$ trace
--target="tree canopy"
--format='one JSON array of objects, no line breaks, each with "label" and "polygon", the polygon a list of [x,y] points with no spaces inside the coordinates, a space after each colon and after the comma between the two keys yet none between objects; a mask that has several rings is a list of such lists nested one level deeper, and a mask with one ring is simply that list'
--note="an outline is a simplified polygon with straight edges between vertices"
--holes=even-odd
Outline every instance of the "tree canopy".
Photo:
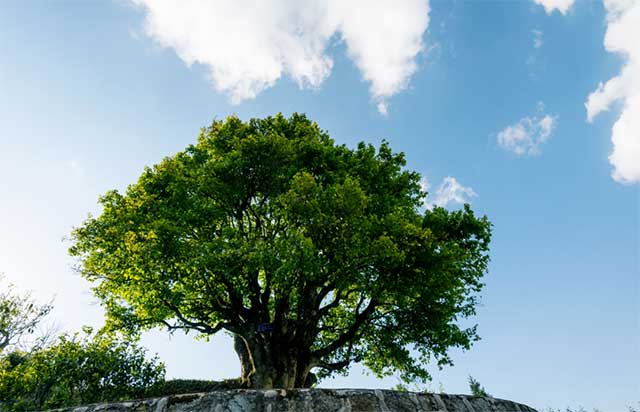
[{"label": "tree canopy", "polygon": [[4,283],[3,275],[0,274],[0,310],[0,354],[7,348],[18,347],[25,343],[24,340],[28,335],[33,335],[36,329],[43,319],[50,311],[52,307],[50,303],[46,304],[37,304],[29,293],[21,294],[17,292],[12,284]]},{"label": "tree canopy", "polygon": [[296,113],[288,119],[281,115],[244,122],[233,116],[201,130],[197,143],[149,168],[123,194],[113,189],[100,198],[103,211],[74,230],[70,253],[78,257],[80,274],[94,283],[94,291],[106,308],[108,327],[132,331],[156,327],[197,332],[208,336],[224,330],[233,336],[245,385],[258,388],[310,386],[312,371],[320,378],[346,370],[354,362],[360,362],[380,376],[398,372],[405,379],[429,379],[427,364],[450,365],[449,348],[468,348],[478,338],[475,327],[463,328],[458,321],[474,314],[487,266],[491,224],[486,217],[477,218],[467,204],[462,210],[424,209],[419,174],[405,169],[405,155],[393,152],[386,141],[377,148],[363,142],[353,149],[337,144],[317,124]]}]

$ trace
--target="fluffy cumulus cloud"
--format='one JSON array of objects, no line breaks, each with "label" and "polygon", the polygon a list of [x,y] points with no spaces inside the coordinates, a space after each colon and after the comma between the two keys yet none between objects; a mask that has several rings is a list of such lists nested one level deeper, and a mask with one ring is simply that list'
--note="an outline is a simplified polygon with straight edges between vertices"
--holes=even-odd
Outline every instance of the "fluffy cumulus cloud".
[{"label": "fluffy cumulus cloud", "polygon": [[546,13],[549,14],[553,13],[553,11],[557,10],[563,15],[567,13],[571,8],[576,0],[534,0],[535,3],[544,7]]},{"label": "fluffy cumulus cloud", "polygon": [[[433,209],[433,207],[446,207],[452,204],[460,204],[469,203],[471,198],[478,196],[473,189],[462,185],[452,176],[447,176],[436,189],[432,197],[431,193],[424,203],[424,204],[427,209]],[[422,190],[428,192],[431,186],[429,182],[426,178],[422,178],[420,182]]]},{"label": "fluffy cumulus cloud", "polygon": [[283,75],[288,75],[302,88],[318,88],[331,72],[333,61],[327,50],[333,40],[343,41],[348,54],[369,84],[372,99],[381,113],[387,113],[387,99],[405,88],[416,69],[416,56],[424,49],[423,36],[429,24],[429,0],[350,0],[311,0],[302,2],[295,0],[131,0],[145,11],[145,33],[163,47],[172,48],[187,65],[198,63],[207,66],[212,85],[217,90],[227,94],[234,103],[253,98],[263,90],[274,85]]},{"label": "fluffy cumulus cloud", "polygon": [[604,4],[607,11],[607,28],[604,42],[607,50],[613,53],[618,53],[627,60],[619,75],[599,85],[595,91],[590,94],[585,105],[587,110],[587,118],[590,122],[600,113],[608,110],[616,102],[621,102],[622,106],[620,115],[614,124],[612,130],[612,137],[613,149],[609,157],[609,161],[613,166],[612,176],[616,181],[630,183],[640,183],[640,47],[638,43],[640,39],[640,0],[605,0]]},{"label": "fluffy cumulus cloud", "polygon": [[508,126],[497,134],[497,141],[498,145],[505,149],[513,152],[518,155],[535,155],[541,152],[540,146],[550,138],[557,124],[557,116],[544,113],[544,104],[539,103],[536,115],[524,117],[514,124]]}]

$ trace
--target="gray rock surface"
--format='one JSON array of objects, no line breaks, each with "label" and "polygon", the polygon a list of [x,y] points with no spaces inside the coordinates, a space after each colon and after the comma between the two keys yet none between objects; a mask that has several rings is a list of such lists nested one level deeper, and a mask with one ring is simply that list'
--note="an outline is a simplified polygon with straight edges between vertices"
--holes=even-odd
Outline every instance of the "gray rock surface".
[{"label": "gray rock surface", "polygon": [[290,389],[288,390],[233,390],[172,396],[145,400],[105,404],[59,409],[58,412],[297,412],[474,412],[537,412],[532,407],[510,401],[488,397],[477,397],[465,395],[432,394],[379,390],[349,389]]}]

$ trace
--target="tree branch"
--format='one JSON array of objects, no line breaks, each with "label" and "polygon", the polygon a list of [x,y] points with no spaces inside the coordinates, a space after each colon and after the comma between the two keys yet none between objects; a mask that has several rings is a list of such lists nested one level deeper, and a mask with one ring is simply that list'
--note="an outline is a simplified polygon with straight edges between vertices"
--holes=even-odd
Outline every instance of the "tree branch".
[{"label": "tree branch", "polygon": [[[332,353],[349,342],[354,339],[361,326],[366,322],[369,316],[374,310],[378,303],[376,299],[371,299],[366,308],[361,312],[356,311],[355,319],[352,325],[334,341],[324,347],[312,352],[312,358],[320,359]],[[361,300],[358,306],[360,306]]]},{"label": "tree branch", "polygon": [[173,311],[176,317],[184,325],[170,325],[167,321],[163,320],[162,321],[170,330],[181,329],[191,329],[196,330],[202,333],[210,334],[214,334],[224,328],[232,332],[236,332],[240,329],[231,322],[218,322],[216,325],[212,326],[202,321],[194,321],[187,318],[176,305],[174,305],[166,299],[161,298],[161,300],[169,309]]}]

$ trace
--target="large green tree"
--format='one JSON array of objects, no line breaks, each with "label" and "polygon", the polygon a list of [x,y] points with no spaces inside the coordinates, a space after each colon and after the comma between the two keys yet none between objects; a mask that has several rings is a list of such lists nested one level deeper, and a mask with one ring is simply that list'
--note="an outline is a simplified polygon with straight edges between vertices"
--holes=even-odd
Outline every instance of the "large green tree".
[{"label": "large green tree", "polygon": [[441,208],[423,211],[419,174],[404,169],[405,158],[384,143],[377,149],[361,142],[354,150],[334,143],[327,133],[303,115],[294,114],[288,119],[281,115],[244,122],[233,116],[202,130],[196,144],[148,169],[123,194],[112,190],[99,199],[103,209],[99,217],[91,217],[73,232],[71,254],[79,257],[81,274],[95,283],[94,291],[106,308],[109,326],[133,331],[160,326],[211,335],[224,330],[233,336],[245,385],[257,388],[310,386],[312,372],[321,377],[346,370],[352,362],[361,362],[379,376],[399,372],[404,379],[428,378],[427,365],[431,360],[440,365],[452,363],[447,351],[452,347],[468,348],[478,338],[475,327],[462,328],[457,321],[474,314],[487,264],[491,225],[486,218],[476,218],[468,206],[453,213]]}]

